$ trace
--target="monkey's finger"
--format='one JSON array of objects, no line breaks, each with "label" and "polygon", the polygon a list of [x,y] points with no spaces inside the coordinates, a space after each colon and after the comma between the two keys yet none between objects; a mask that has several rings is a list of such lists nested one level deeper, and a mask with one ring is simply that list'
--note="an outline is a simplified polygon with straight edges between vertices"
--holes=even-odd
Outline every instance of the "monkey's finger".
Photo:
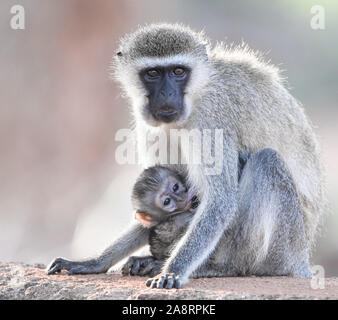
[{"label": "monkey's finger", "polygon": [[166,282],[166,278],[168,278],[164,275],[161,275],[157,282],[157,286],[155,287],[159,288],[163,288],[163,286],[164,286]]},{"label": "monkey's finger", "polygon": [[178,277],[180,276],[176,276],[175,281],[175,288],[180,289],[182,287],[182,283],[180,278]]},{"label": "monkey's finger", "polygon": [[45,272],[48,274],[52,274],[50,273],[55,267],[55,263],[54,262],[48,266],[45,270]]},{"label": "monkey's finger", "polygon": [[149,287],[151,286],[153,279],[154,278],[149,278],[146,282],[146,286]]},{"label": "monkey's finger", "polygon": [[149,276],[153,278],[161,272],[161,266],[154,262],[150,262],[152,263],[148,263],[147,265],[140,269],[139,274],[141,276],[149,275]]},{"label": "monkey's finger", "polygon": [[140,266],[140,262],[139,260],[135,260],[133,265],[131,265],[130,274],[133,275],[138,275],[139,273]]},{"label": "monkey's finger", "polygon": [[127,261],[122,268],[122,270],[121,270],[123,275],[130,275],[131,273],[131,269],[134,262],[134,258],[132,257],[130,257]]},{"label": "monkey's finger", "polygon": [[129,269],[127,265],[126,264],[122,267],[121,272],[123,276],[125,276],[129,275]]},{"label": "monkey's finger", "polygon": [[151,288],[156,288],[157,284],[158,278],[151,278],[147,280],[146,285]]},{"label": "monkey's finger", "polygon": [[139,271],[139,275],[142,276],[149,275],[151,272],[153,268],[152,264],[149,264],[147,265]]},{"label": "monkey's finger", "polygon": [[56,269],[54,268],[58,265],[61,265],[63,261],[62,260],[64,259],[60,258],[57,258],[53,260],[46,269],[47,274],[52,274],[48,272],[52,271],[50,270]]},{"label": "monkey's finger", "polygon": [[62,265],[56,264],[55,266],[47,270],[47,274],[49,275],[61,272],[62,267],[60,266]]},{"label": "monkey's finger", "polygon": [[167,281],[165,288],[167,289],[171,289],[173,287],[174,283],[174,279],[173,275],[169,275]]},{"label": "monkey's finger", "polygon": [[152,288],[156,288],[157,287],[157,283],[159,279],[157,278],[153,280],[150,287]]}]

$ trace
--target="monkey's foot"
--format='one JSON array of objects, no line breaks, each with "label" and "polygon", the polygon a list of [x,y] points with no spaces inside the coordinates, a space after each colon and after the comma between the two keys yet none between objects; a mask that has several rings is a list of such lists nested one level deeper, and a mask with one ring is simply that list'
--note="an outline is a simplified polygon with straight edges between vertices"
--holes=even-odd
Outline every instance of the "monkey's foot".
[{"label": "monkey's foot", "polygon": [[157,276],[158,277],[151,278],[147,280],[146,285],[151,288],[164,288],[168,289],[177,288],[177,289],[181,288],[182,284],[182,280],[179,275],[177,275],[173,273],[164,273]]},{"label": "monkey's foot", "polygon": [[47,274],[49,275],[57,273],[60,273],[62,269],[69,270],[71,269],[71,261],[61,258],[55,258],[46,269]]},{"label": "monkey's foot", "polygon": [[94,260],[83,262],[76,261],[72,261],[61,258],[57,258],[47,267],[46,271],[48,275],[49,275],[61,272],[61,270],[67,270],[69,275],[78,274],[85,274],[100,273],[104,272],[104,271],[101,266],[94,261]]},{"label": "monkey's foot", "polygon": [[145,276],[147,275],[153,277],[160,273],[163,266],[163,262],[155,259],[154,257],[150,256],[143,257],[131,256],[122,268],[122,274],[125,275],[130,275]]}]

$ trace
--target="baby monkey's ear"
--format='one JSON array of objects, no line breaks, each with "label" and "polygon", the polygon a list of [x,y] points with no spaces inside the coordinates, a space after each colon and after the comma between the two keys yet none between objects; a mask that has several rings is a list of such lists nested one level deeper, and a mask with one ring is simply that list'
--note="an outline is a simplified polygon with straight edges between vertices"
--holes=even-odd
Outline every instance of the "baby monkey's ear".
[{"label": "baby monkey's ear", "polygon": [[151,216],[147,214],[139,212],[135,212],[135,219],[144,225],[148,227],[151,227],[154,223],[154,222]]}]

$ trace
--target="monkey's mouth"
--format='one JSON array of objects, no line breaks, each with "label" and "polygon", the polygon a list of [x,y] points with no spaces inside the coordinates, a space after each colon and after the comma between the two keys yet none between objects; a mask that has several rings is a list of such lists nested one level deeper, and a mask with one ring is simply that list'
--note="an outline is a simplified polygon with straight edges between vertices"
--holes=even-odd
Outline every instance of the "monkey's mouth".
[{"label": "monkey's mouth", "polygon": [[168,108],[169,109],[160,110],[162,111],[158,112],[158,116],[167,117],[174,115],[178,112],[176,109]]},{"label": "monkey's mouth", "polygon": [[192,209],[196,209],[200,203],[199,199],[198,199],[197,195],[192,195],[190,199],[190,197],[188,197],[187,202],[187,204],[183,210],[176,211],[166,216],[166,218],[178,215],[179,214],[184,213]]},{"label": "monkey's mouth", "polygon": [[169,110],[167,111],[162,111],[157,113],[155,117],[156,120],[166,123],[168,123],[172,122],[176,120],[178,115],[178,110]]}]

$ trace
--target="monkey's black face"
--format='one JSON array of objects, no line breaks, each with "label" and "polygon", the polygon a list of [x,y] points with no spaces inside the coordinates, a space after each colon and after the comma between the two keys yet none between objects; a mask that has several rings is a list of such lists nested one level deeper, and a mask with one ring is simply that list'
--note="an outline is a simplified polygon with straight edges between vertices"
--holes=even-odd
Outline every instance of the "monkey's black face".
[{"label": "monkey's black face", "polygon": [[190,76],[190,69],[181,65],[174,65],[170,66],[159,66],[152,68],[148,68],[141,71],[140,74],[141,79],[147,91],[147,95],[149,102],[147,107],[149,112],[156,121],[167,123],[176,122],[180,117],[184,110],[184,99],[185,89]]}]

